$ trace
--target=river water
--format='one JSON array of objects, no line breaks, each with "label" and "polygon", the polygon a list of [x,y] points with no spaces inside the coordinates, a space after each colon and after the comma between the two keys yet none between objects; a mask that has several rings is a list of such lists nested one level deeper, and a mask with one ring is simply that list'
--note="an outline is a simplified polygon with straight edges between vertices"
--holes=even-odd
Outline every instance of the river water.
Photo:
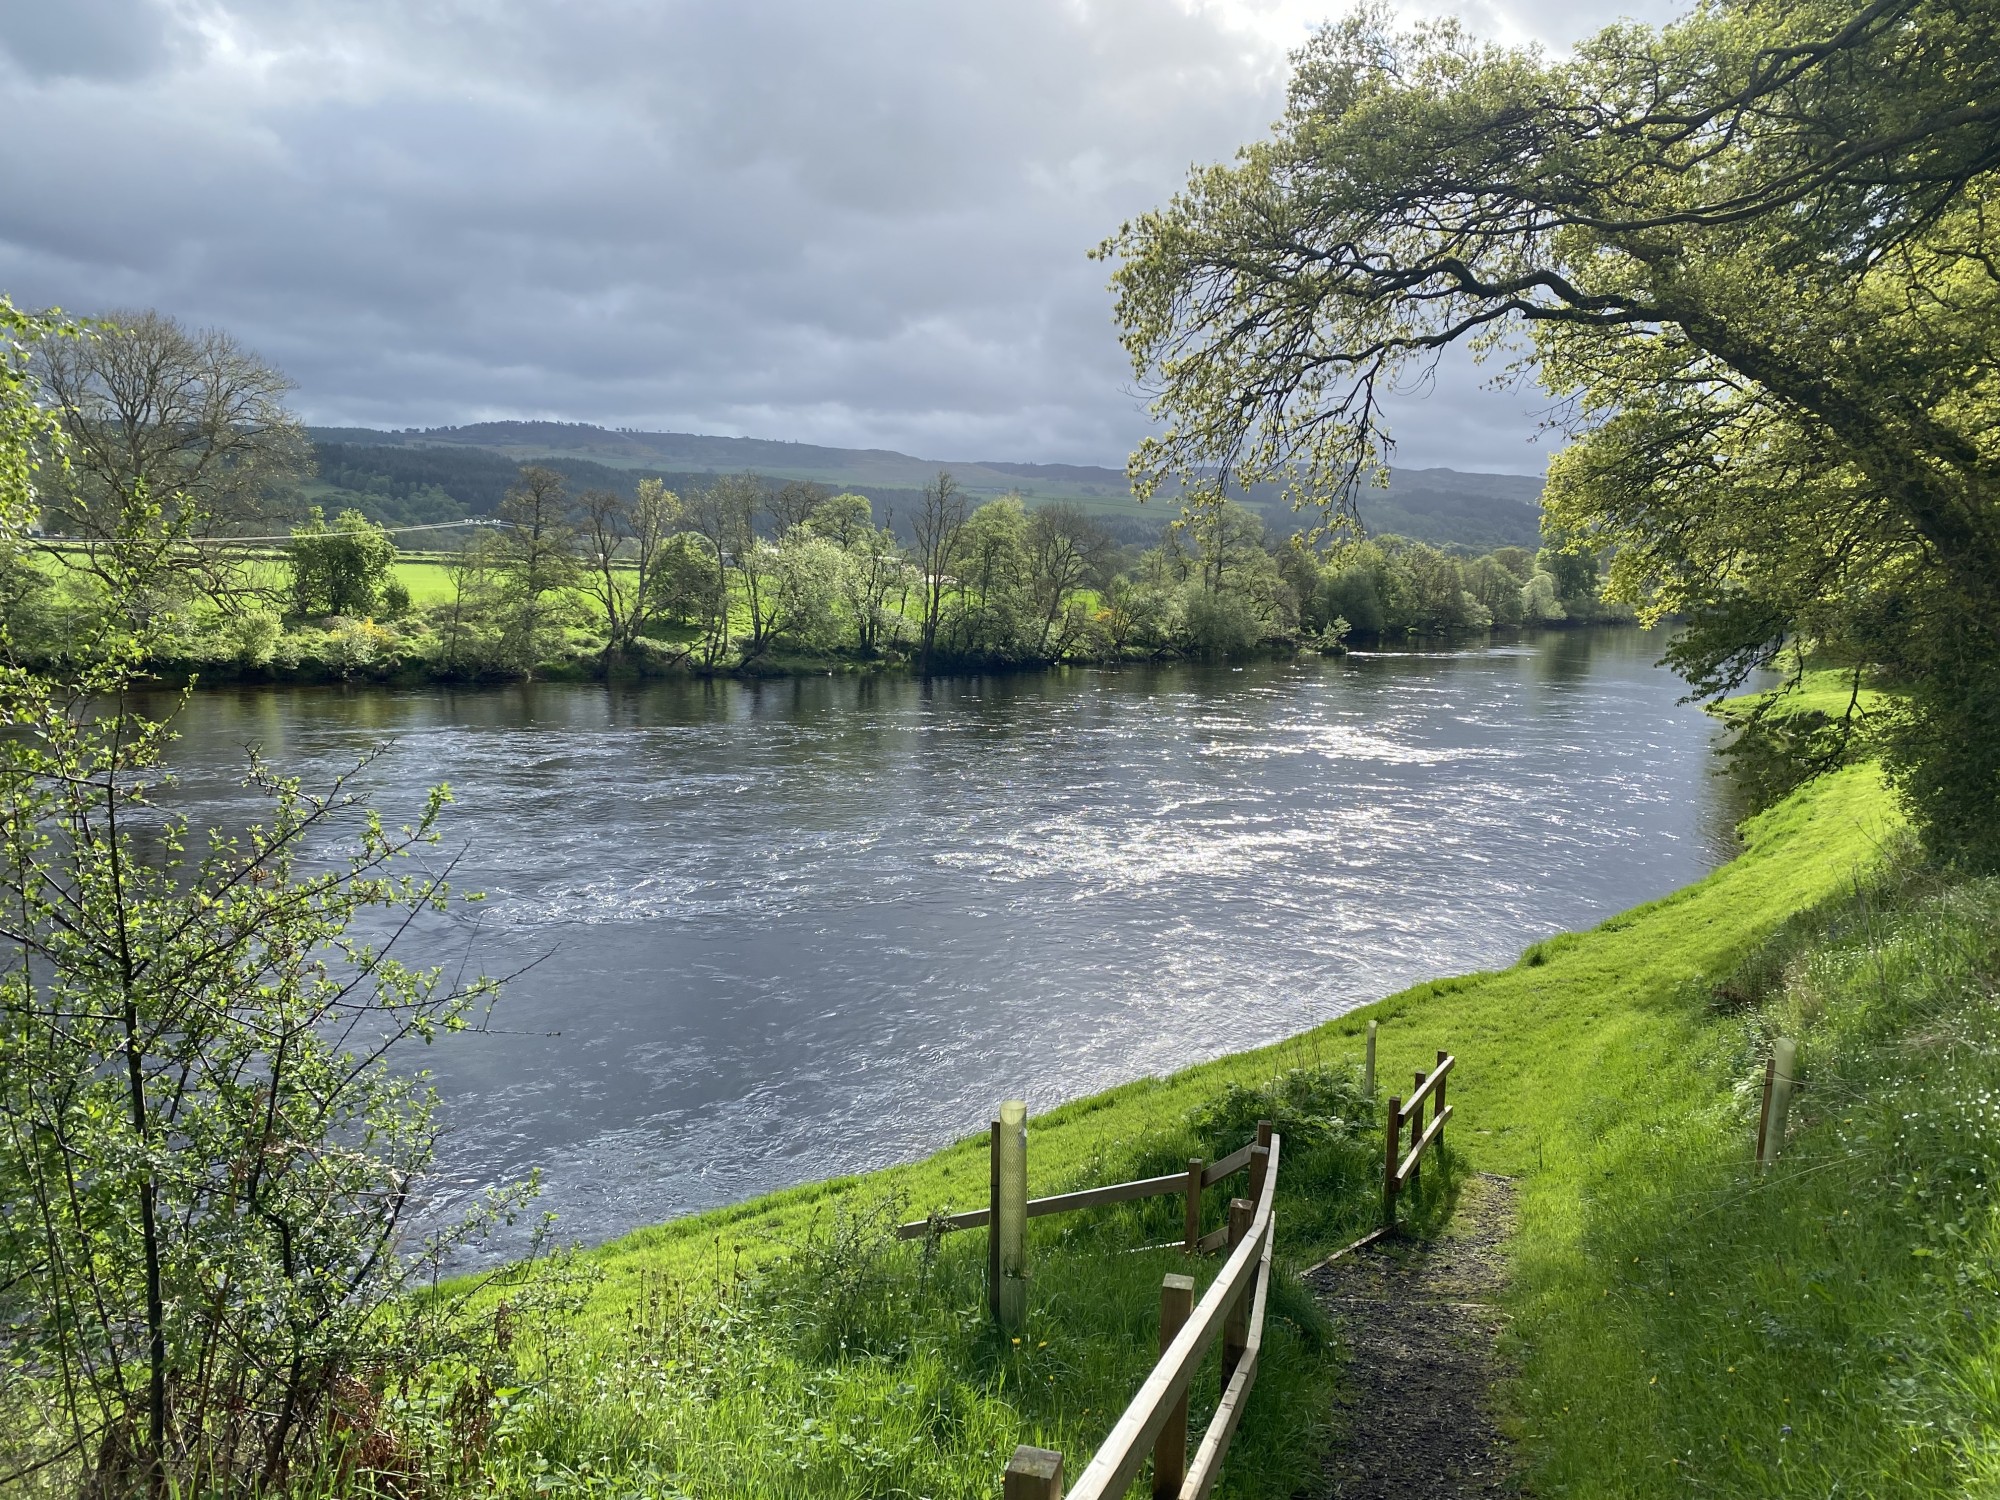
[{"label": "river water", "polygon": [[477,690],[218,689],[197,694],[179,722],[177,801],[203,823],[241,824],[257,807],[237,781],[248,744],[310,784],[384,743],[365,780],[387,817],[400,820],[439,779],[456,793],[446,843],[464,851],[457,884],[490,898],[470,914],[424,928],[409,957],[499,973],[518,969],[487,1034],[452,1037],[427,1051],[449,1110],[445,1179],[455,1193],[541,1168],[564,1233],[586,1241],[788,1184],[910,1159],[982,1124],[1000,1097],[1023,1096],[1038,1110],[1108,1085],[1273,1040],[1422,978],[1509,962],[1537,936],[1586,925],[1697,877],[1728,855],[1730,818],[1708,754],[1713,728],[1656,660],[1664,641],[1631,631],[1551,633],[1490,649],[1230,667],[1184,666],[924,682],[903,679],[522,686]]}]

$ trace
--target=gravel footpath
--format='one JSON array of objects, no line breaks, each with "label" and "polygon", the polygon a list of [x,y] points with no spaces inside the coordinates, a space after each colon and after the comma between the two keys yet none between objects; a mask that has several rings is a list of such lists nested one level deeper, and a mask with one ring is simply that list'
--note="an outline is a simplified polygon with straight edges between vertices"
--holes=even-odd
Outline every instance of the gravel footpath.
[{"label": "gravel footpath", "polygon": [[1347,1357],[1347,1375],[1335,1408],[1336,1441],[1317,1487],[1305,1493],[1318,1500],[1445,1500],[1518,1494],[1508,1447],[1490,1413],[1490,1396],[1497,1372],[1494,1344],[1506,1318],[1498,1306],[1508,1273],[1503,1244],[1514,1223],[1513,1186],[1508,1179],[1478,1173],[1464,1181],[1451,1225],[1434,1241],[1388,1238],[1313,1271],[1306,1281],[1333,1320]]}]

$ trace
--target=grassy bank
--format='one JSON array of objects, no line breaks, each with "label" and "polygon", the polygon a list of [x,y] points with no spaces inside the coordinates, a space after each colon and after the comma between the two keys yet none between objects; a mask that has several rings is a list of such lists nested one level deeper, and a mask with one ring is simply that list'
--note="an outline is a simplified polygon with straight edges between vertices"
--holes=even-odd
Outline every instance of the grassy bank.
[{"label": "grassy bank", "polygon": [[[1683,1022],[1653,1059],[1651,1097],[1622,1119],[1602,1100],[1567,1109],[1559,1154],[1531,1185],[1533,1212],[1521,1235],[1520,1377],[1513,1400],[1544,1494],[1950,1496],[1994,1493],[2000,1477],[1994,1434],[2000,1427],[2000,1222],[1992,1190],[2000,1153],[2000,882],[1951,882],[1895,861],[1795,917],[1718,979],[1659,996]],[[1783,1158],[1760,1178],[1750,1164],[1757,1073],[1774,1035],[1799,1039],[1803,1085]]]},{"label": "grassy bank", "polygon": [[[1865,766],[1819,781],[1748,824],[1743,855],[1704,881],[1582,933],[1539,942],[1511,969],[1421,985],[1289,1042],[1074,1102],[1032,1122],[1032,1192],[1163,1170],[1235,1143],[1258,1113],[1276,1113],[1288,1135],[1282,1252],[1294,1269],[1354,1233],[1372,1214],[1373,1108],[1351,1086],[1364,1021],[1382,1021],[1382,1076],[1403,1078],[1442,1044],[1459,1053],[1457,1164],[1521,1178],[1510,1412],[1541,1493],[1961,1494],[1987,1471],[1981,1428],[1996,1400],[1992,1298],[2000,1248],[1984,1186],[2000,1163],[2000,1068],[1990,1063],[2000,890],[1903,872],[1888,795]],[[1172,1252],[1122,1253],[1178,1235],[1173,1201],[1035,1223],[1029,1335],[1018,1345],[995,1338],[980,1318],[980,1236],[949,1237],[932,1250],[886,1238],[889,1220],[984,1200],[983,1137],[903,1168],[806,1187],[631,1235],[585,1257],[594,1279],[497,1403],[485,1479],[507,1493],[984,1495],[1017,1440],[1088,1452],[1151,1360],[1158,1277],[1185,1264]],[[1339,1355],[1309,1303],[1289,1291],[1274,1307],[1273,1357],[1227,1486],[1236,1495],[1285,1495],[1312,1475]],[[1761,1046],[1777,1029],[1801,1037],[1807,1082],[1783,1169],[1757,1180],[1749,1162]]]}]

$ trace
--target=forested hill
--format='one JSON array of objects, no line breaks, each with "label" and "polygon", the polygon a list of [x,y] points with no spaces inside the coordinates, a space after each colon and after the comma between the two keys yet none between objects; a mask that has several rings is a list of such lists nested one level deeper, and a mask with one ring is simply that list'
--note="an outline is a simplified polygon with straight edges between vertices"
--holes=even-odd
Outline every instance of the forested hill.
[{"label": "forested hill", "polygon": [[[698,486],[717,474],[751,471],[776,481],[808,480],[869,495],[879,513],[911,514],[922,485],[944,467],[977,499],[1017,491],[1030,503],[1066,500],[1082,504],[1126,541],[1148,538],[1175,512],[1171,503],[1137,507],[1121,470],[1100,466],[922,459],[882,449],[855,450],[759,439],[629,431],[555,422],[490,422],[461,427],[391,432],[360,428],[311,428],[321,468],[313,499],[329,507],[352,505],[391,525],[447,519],[492,511],[524,462],[544,463],[565,474],[574,487],[630,490],[640,477],[655,474],[679,490]],[[1364,495],[1361,513],[1370,530],[1483,551],[1506,545],[1535,546],[1539,538],[1539,478],[1433,469],[1395,470],[1388,489]],[[1272,487],[1257,486],[1246,497],[1283,530],[1293,524]]]}]

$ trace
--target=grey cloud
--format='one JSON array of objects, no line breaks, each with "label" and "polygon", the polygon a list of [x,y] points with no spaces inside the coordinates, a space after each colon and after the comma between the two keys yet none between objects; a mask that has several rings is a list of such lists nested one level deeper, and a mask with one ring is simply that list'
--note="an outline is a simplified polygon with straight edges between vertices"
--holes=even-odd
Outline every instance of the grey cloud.
[{"label": "grey cloud", "polygon": [[[174,9],[88,0],[64,23],[15,29],[23,0],[0,0],[18,67],[0,73],[0,101],[33,139],[0,161],[0,288],[20,301],[90,308],[139,303],[228,328],[293,374],[311,419],[408,425],[519,415],[731,432],[935,454],[1117,463],[1145,427],[1089,246],[1178,187],[1191,163],[1224,158],[1275,118],[1283,97],[1283,49],[1167,0],[1028,0],[960,6],[901,0],[862,4],[495,0],[227,0],[191,31]],[[1492,394],[1452,362],[1429,397],[1398,406],[1402,462],[1538,470],[1530,395]]]},{"label": "grey cloud", "polygon": [[179,28],[169,11],[146,0],[0,0],[0,48],[22,72],[40,78],[129,79],[169,63]]}]

